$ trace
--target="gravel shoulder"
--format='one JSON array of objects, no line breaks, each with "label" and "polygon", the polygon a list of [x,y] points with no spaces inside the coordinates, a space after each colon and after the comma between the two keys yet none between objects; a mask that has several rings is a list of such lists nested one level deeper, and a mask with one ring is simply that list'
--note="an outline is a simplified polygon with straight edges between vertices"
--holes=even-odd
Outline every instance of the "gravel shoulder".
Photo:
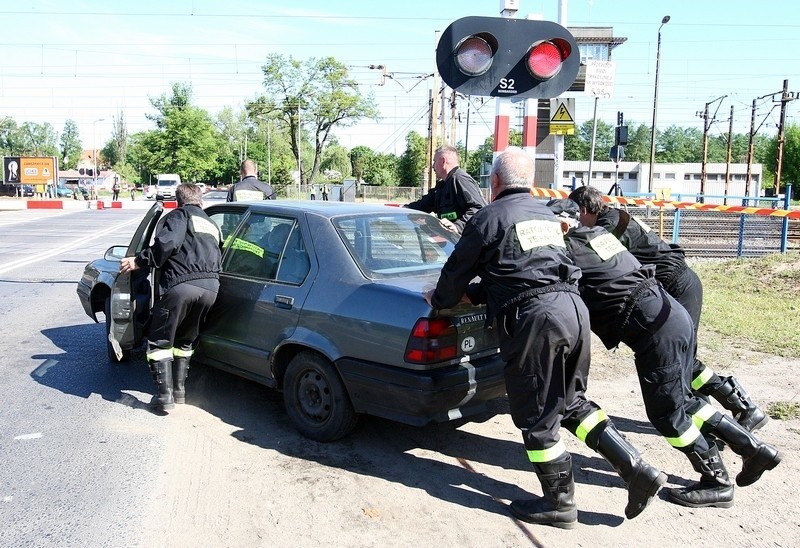
[{"label": "gravel shoulder", "polygon": [[[771,421],[757,436],[781,449],[784,461],[751,487],[737,488],[734,508],[689,509],[666,502],[665,489],[640,517],[630,521],[624,519],[625,485],[604,460],[562,429],[562,436],[574,458],[579,525],[568,531],[517,522],[507,511],[509,500],[541,492],[503,398],[480,421],[415,428],[373,418],[362,419],[353,435],[336,443],[322,444],[305,439],[295,432],[284,412],[280,394],[212,369],[194,368],[190,372],[188,403],[162,419],[168,444],[161,468],[155,471],[152,502],[145,512],[140,546],[317,546],[322,544],[341,547],[434,545],[467,547],[566,546],[600,547],[681,545],[712,546],[797,546],[800,530],[797,487],[792,479],[800,475],[800,419]],[[698,479],[687,459],[663,440],[647,422],[629,350],[606,352],[595,338],[589,395],[613,417],[619,429],[642,451],[646,459],[669,474],[667,487],[685,485]],[[774,401],[798,401],[800,360],[773,357],[704,333],[701,337],[700,357],[720,374],[735,374],[762,408]],[[732,477],[741,469],[741,459],[728,448],[721,454]]]}]

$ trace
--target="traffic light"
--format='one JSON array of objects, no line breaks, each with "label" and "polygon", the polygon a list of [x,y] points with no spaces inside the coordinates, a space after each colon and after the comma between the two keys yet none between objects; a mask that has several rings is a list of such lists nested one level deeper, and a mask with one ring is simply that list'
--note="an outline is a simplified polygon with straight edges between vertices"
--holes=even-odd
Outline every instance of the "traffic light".
[{"label": "traffic light", "polygon": [[450,24],[443,33],[436,50],[437,68],[444,82],[453,89],[466,95],[523,98],[549,98],[556,97],[568,89],[576,79],[580,65],[580,56],[575,39],[567,29],[553,22],[510,18],[476,17],[465,17]]}]

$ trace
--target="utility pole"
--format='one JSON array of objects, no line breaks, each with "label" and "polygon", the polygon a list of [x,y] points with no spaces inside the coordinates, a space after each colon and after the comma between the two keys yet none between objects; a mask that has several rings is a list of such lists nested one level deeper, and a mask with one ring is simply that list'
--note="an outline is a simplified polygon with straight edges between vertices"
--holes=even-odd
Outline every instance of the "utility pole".
[{"label": "utility pole", "polygon": [[727,157],[724,190],[724,205],[727,205],[727,197],[729,193],[730,173],[732,154],[733,126],[734,110],[734,105],[730,105],[729,130],[728,136]]},{"label": "utility pole", "polygon": [[449,144],[456,146],[457,118],[457,108],[456,91],[452,90],[451,94],[450,103],[451,110],[450,131],[450,135]]},{"label": "utility pole", "polygon": [[[749,198],[751,191],[751,187],[752,167],[754,152],[754,138],[756,130],[755,127],[756,102],[755,98],[752,102],[751,117],[751,123],[748,143],[747,158],[747,167],[745,187],[745,196]],[[745,200],[746,201],[742,204],[746,206],[749,205],[749,201]]]},{"label": "utility pole", "polygon": [[697,112],[696,115],[704,120],[704,127],[702,153],[701,175],[700,182],[700,203],[704,203],[705,186],[707,174],[708,133],[711,126],[716,119],[716,115],[721,104],[718,105],[713,117],[709,119],[709,108],[714,102],[721,101],[728,95],[724,95],[706,103],[703,112]]},{"label": "utility pole", "polygon": [[785,139],[785,125],[786,111],[788,102],[797,98],[794,93],[790,94],[788,91],[788,79],[783,80],[783,89],[781,95],[781,109],[779,126],[778,130],[776,174],[775,177],[775,193],[776,197],[779,195],[781,174],[782,167],[783,151]]}]

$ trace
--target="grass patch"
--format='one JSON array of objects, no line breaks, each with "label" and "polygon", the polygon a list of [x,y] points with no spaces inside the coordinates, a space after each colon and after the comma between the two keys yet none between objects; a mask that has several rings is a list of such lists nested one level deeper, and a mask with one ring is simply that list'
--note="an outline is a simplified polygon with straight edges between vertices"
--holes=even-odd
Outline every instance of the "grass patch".
[{"label": "grass patch", "polygon": [[798,331],[800,312],[800,301],[797,297],[800,292],[800,256],[777,254],[755,259],[739,259],[721,262],[695,264],[693,268],[702,280],[704,291],[702,325],[728,337],[750,341],[762,352],[787,357],[800,357],[800,335]]},{"label": "grass patch", "polygon": [[767,413],[771,418],[779,420],[787,420],[800,418],[800,403],[796,402],[776,402],[768,405]]}]

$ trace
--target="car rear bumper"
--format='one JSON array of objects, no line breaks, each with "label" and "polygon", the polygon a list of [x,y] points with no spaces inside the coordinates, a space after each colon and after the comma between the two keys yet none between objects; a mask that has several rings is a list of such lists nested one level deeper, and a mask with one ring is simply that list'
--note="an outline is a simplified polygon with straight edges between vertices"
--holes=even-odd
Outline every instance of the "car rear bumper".
[{"label": "car rear bumper", "polygon": [[505,385],[503,373],[504,363],[497,354],[473,364],[468,362],[440,369],[425,371],[417,371],[349,359],[340,359],[336,363],[356,411],[418,426],[436,422],[444,422],[461,418],[484,411],[486,402],[505,395]]}]

